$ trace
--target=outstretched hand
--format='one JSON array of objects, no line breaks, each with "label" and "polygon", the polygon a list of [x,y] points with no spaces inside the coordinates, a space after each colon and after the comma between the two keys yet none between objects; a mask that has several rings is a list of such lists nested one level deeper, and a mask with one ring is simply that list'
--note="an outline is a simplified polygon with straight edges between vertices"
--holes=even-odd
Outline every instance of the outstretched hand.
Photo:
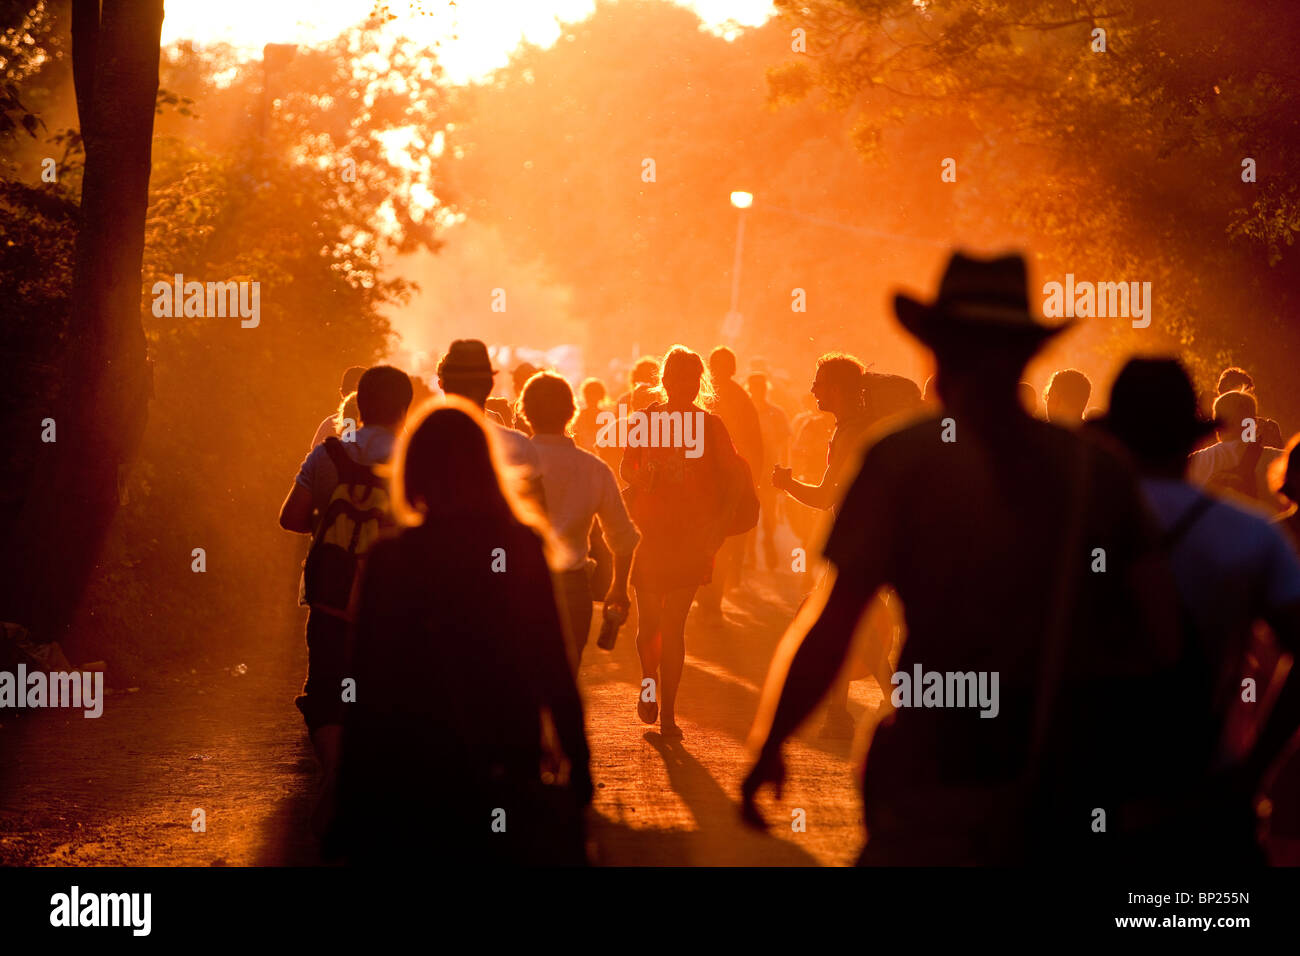
[{"label": "outstretched hand", "polygon": [[767,824],[755,803],[755,798],[759,790],[766,785],[772,785],[777,799],[782,798],[786,770],[780,747],[764,748],[754,766],[746,777],[742,785],[742,801],[741,812],[742,818],[748,825],[765,829]]}]

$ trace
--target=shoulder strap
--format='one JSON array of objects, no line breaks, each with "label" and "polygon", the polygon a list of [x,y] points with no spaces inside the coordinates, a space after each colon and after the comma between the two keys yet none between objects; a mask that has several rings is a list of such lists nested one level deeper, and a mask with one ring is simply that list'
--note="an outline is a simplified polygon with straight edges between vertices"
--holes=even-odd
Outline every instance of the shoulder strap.
[{"label": "shoulder strap", "polygon": [[1160,543],[1162,548],[1167,551],[1172,550],[1198,520],[1216,501],[1208,495],[1198,494],[1197,498],[1161,536]]},{"label": "shoulder strap", "polygon": [[329,436],[324,441],[325,449],[336,469],[340,484],[374,484],[376,479],[371,469],[357,462],[346,452],[341,441],[335,436]]}]

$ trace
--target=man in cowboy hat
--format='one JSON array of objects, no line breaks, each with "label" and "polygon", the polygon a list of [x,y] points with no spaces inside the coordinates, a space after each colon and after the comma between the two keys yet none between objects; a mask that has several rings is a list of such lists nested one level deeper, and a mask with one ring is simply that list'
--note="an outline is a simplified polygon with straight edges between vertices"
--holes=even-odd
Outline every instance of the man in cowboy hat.
[{"label": "man in cowboy hat", "polygon": [[[454,340],[439,365],[437,370],[439,387],[444,393],[458,395],[467,399],[483,410],[492,391],[496,370],[492,365],[486,345],[481,340]],[[544,495],[541,485],[541,465],[537,451],[526,435],[503,424],[489,413],[488,422],[497,440],[506,464],[511,470],[522,492],[544,509]]]},{"label": "man in cowboy hat", "polygon": [[[1276,665],[1276,656],[1253,646],[1256,624],[1267,622],[1283,651],[1300,652],[1300,562],[1282,534],[1264,514],[1206,494],[1186,479],[1191,449],[1223,423],[1200,417],[1193,383],[1176,359],[1139,358],[1128,361],[1112,387],[1109,412],[1100,424],[1129,450],[1141,475],[1141,488],[1160,526],[1187,621],[1195,633],[1196,650],[1207,673],[1203,707],[1206,742],[1198,751],[1219,772],[1206,781],[1207,767],[1200,766],[1201,778],[1187,789],[1202,795],[1202,804],[1188,807],[1175,826],[1193,825],[1198,834],[1197,861],[1249,862],[1255,852],[1253,799],[1269,769],[1300,723],[1300,683],[1288,679],[1253,747],[1246,744],[1273,667],[1266,674],[1251,674],[1248,656]],[[1248,703],[1243,701],[1242,682],[1249,675],[1260,687]],[[1221,801],[1213,809],[1204,802],[1205,793]],[[1184,734],[1191,734],[1190,719],[1184,722]]]},{"label": "man in cowboy hat", "polygon": [[[756,729],[760,755],[742,790],[746,820],[760,822],[753,796],[762,785],[784,780],[781,745],[814,709],[844,662],[857,621],[875,592],[889,584],[902,599],[908,637],[888,693],[896,709],[874,731],[864,776],[864,808],[869,840],[860,863],[935,865],[1021,863],[1041,854],[1081,858],[1115,844],[1097,840],[1095,808],[1111,806],[1140,753],[1129,728],[1084,707],[1080,688],[1118,671],[1141,674],[1172,659],[1177,647],[1173,592],[1133,475],[1121,459],[1090,437],[1029,418],[1017,395],[1023,367],[1061,329],[1037,322],[1028,305],[1025,261],[1017,255],[979,261],[959,253],[952,256],[933,304],[896,295],[894,306],[901,324],[935,353],[942,409],[879,438],[867,448],[824,548],[837,579],[805,636],[798,620],[777,655],[789,668],[773,667]],[[999,687],[996,716],[981,717],[972,684],[987,679]],[[926,696],[904,693],[904,678],[925,673]],[[1105,551],[1105,573],[1093,573],[1098,548]]]}]

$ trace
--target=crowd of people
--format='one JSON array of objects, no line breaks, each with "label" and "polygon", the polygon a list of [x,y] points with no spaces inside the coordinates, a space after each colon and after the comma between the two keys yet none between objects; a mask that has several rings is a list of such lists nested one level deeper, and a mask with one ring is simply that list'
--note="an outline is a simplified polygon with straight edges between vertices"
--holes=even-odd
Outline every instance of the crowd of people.
[{"label": "crowd of people", "polygon": [[[933,302],[896,297],[899,323],[934,354],[937,371],[925,384],[873,371],[855,356],[829,352],[818,361],[806,395],[759,362],[739,381],[736,353],[722,346],[705,357],[681,345],[636,362],[618,399],[599,377],[576,382],[524,362],[509,372],[513,395],[494,394],[498,372],[483,341],[455,340],[437,365],[437,389],[389,365],[345,371],[338,410],[322,421],[279,513],[282,528],[312,537],[302,576],[309,672],[297,702],[321,763],[323,786],[313,822],[331,852],[359,862],[399,856],[386,812],[440,821],[439,853],[471,861],[582,863],[584,809],[593,794],[578,672],[593,629],[615,630],[635,605],[640,684],[628,693],[628,721],[654,726],[669,746],[684,737],[678,720],[688,620],[724,627],[723,601],[758,567],[803,575],[804,602],[777,654],[755,724],[756,762],[742,786],[742,815],[759,826],[758,791],[784,781],[783,743],[821,707],[823,736],[853,736],[849,681],[873,677],[885,698],[873,726],[863,777],[867,864],[1000,864],[1047,860],[1258,860],[1258,810],[1300,722],[1300,685],[1284,676],[1300,641],[1300,458],[1276,422],[1260,416],[1254,381],[1239,367],[1223,371],[1211,415],[1203,415],[1188,371],[1175,359],[1132,359],[1116,378],[1105,413],[1092,405],[1092,382],[1076,368],[1056,371],[1041,398],[1021,377],[1030,360],[1069,325],[1045,326],[1030,307],[1022,258],[975,259],[955,253]],[[990,675],[999,697],[991,714],[943,695],[944,676]],[[938,673],[940,693],[920,706],[896,689],[897,674]],[[702,421],[699,447],[688,447],[674,426]]]}]

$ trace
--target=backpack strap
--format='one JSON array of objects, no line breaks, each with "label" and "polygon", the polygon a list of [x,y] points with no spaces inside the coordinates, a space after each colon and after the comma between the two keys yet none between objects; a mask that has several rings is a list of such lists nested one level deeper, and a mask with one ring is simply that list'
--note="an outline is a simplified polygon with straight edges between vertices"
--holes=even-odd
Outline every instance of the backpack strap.
[{"label": "backpack strap", "polygon": [[371,469],[358,463],[346,452],[341,441],[335,436],[329,436],[323,442],[325,449],[336,469],[340,484],[357,485],[368,485],[375,484],[377,480]]},{"label": "backpack strap", "polygon": [[1215,502],[1215,498],[1202,494],[1198,494],[1197,498],[1161,536],[1160,541],[1161,548],[1167,552],[1172,550],[1191,528]]}]

